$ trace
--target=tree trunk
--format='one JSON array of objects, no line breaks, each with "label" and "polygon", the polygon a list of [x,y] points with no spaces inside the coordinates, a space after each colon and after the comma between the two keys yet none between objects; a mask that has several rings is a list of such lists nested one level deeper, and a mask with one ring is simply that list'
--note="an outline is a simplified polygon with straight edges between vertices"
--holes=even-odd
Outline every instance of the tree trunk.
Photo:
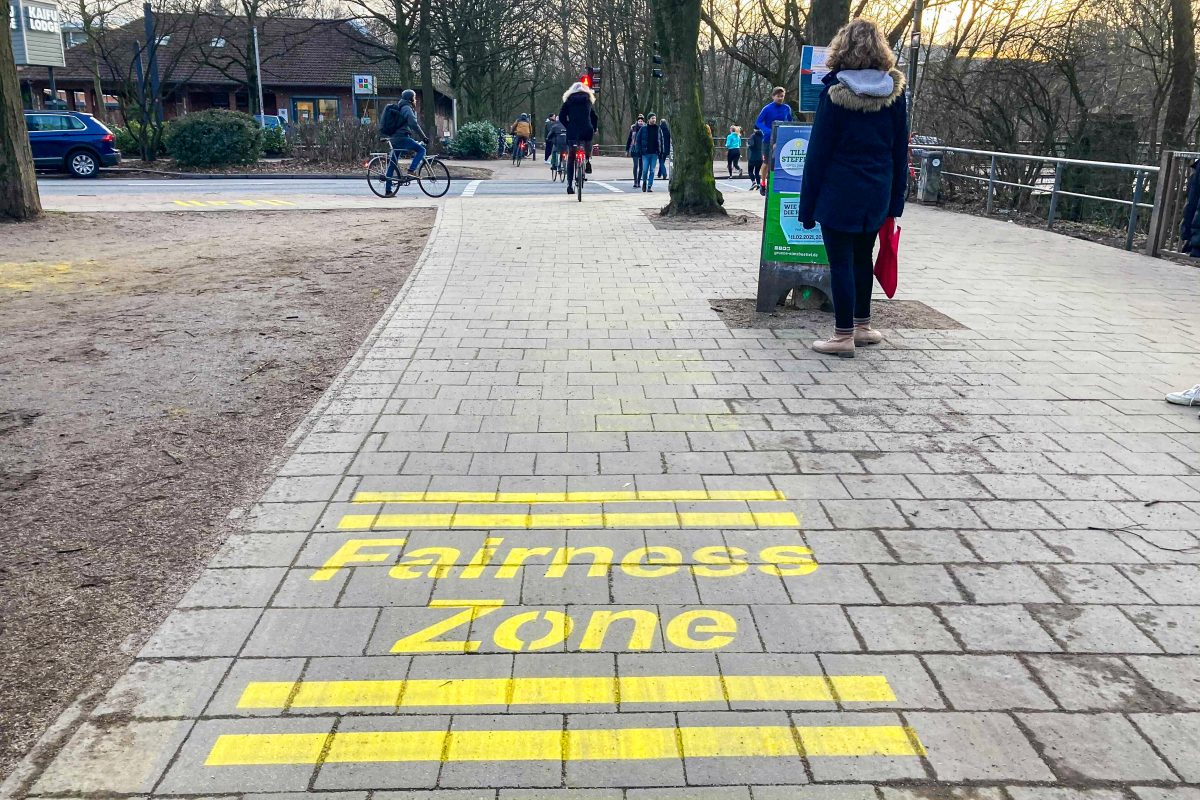
[{"label": "tree trunk", "polygon": [[809,44],[820,46],[827,46],[839,29],[849,21],[850,11],[850,0],[813,0],[807,23]]},{"label": "tree trunk", "polygon": [[431,0],[420,0],[418,37],[421,85],[422,127],[433,142],[439,141],[436,126],[436,94],[432,72]]},{"label": "tree trunk", "polygon": [[11,4],[0,2],[0,66],[0,217],[21,221],[33,219],[41,215],[41,207],[27,131],[9,31]]},{"label": "tree trunk", "polygon": [[1195,48],[1195,18],[1190,0],[1171,0],[1172,53],[1171,82],[1164,116],[1162,142],[1164,149],[1178,149],[1183,147],[1197,67]]},{"label": "tree trunk", "polygon": [[701,15],[701,0],[650,0],[670,99],[674,106],[671,113],[673,172],[670,182],[670,203],[661,211],[665,216],[688,215],[724,215],[722,194],[716,189],[713,165],[713,143],[705,128],[702,107],[698,44]]}]

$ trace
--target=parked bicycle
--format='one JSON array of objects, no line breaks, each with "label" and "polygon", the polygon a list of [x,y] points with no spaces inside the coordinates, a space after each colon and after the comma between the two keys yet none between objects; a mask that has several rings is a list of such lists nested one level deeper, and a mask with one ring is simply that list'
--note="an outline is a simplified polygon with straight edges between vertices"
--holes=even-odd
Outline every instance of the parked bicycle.
[{"label": "parked bicycle", "polygon": [[[432,198],[439,198],[446,194],[450,185],[449,170],[437,155],[427,156],[419,166],[415,175],[408,175],[405,166],[412,151],[390,150],[392,151],[372,153],[365,165],[368,184],[374,194],[380,197],[394,197],[402,187],[407,186],[415,178],[422,192]],[[389,161],[392,168],[392,176],[388,178]],[[390,182],[391,190],[387,190]]]}]

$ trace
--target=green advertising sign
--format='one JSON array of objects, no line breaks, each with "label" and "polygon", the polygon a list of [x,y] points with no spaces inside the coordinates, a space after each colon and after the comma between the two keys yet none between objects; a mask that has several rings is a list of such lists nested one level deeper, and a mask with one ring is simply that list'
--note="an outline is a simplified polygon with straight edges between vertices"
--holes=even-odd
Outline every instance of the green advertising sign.
[{"label": "green advertising sign", "polygon": [[772,156],[773,167],[769,179],[761,257],[764,263],[827,265],[828,261],[819,225],[811,230],[804,230],[798,218],[800,190],[812,125],[777,123],[774,129]]}]

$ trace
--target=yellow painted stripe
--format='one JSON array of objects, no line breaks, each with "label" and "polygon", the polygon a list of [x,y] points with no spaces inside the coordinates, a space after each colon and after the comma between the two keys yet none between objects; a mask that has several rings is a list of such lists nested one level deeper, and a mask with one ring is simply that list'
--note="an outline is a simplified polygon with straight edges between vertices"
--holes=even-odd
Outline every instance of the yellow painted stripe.
[{"label": "yellow painted stripe", "polygon": [[925,751],[912,728],[897,726],[816,726],[796,728],[805,754],[810,757],[839,756],[925,756]]},{"label": "yellow painted stripe", "polygon": [[364,491],[355,493],[352,503],[391,503],[436,502],[457,503],[477,502],[492,503],[577,503],[655,501],[782,501],[787,499],[782,492],[774,490],[640,490],[616,491],[537,492],[476,492],[454,491]]},{"label": "yellow painted stripe", "polygon": [[722,527],[795,528],[801,526],[798,517],[792,512],[765,513],[761,512],[622,512],[618,513],[540,514],[456,513],[435,514],[431,513],[364,515],[343,515],[337,527],[342,530],[427,529],[529,529],[552,528],[698,528]]},{"label": "yellow painted stripe", "polygon": [[440,706],[613,704],[663,703],[738,702],[870,702],[890,702],[896,699],[884,676],[861,675],[807,676],[761,675],[665,676],[594,676],[457,679],[315,681],[291,682],[248,682],[238,703],[239,708],[267,709],[302,708]]},{"label": "yellow painted stripe", "polygon": [[925,752],[911,729],[899,726],[739,726],[735,727],[638,728],[563,730],[397,731],[296,734],[230,734],[219,736],[205,762],[207,766],[318,764],[325,744],[330,744],[323,763],[466,761],[545,761],[648,760],[658,759],[798,756],[802,750],[807,757],[884,756],[920,756]]}]

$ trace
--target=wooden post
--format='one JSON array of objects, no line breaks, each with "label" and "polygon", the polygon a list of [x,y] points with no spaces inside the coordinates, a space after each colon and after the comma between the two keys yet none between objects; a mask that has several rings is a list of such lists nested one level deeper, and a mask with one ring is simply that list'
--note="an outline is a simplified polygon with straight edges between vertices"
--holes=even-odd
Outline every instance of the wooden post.
[{"label": "wooden post", "polygon": [[1178,190],[1176,183],[1176,172],[1173,168],[1176,153],[1170,150],[1164,150],[1161,156],[1158,176],[1145,249],[1147,255],[1157,257],[1161,251],[1163,243],[1169,240],[1171,232],[1166,229],[1171,223],[1169,209],[1174,205],[1170,200]]}]

